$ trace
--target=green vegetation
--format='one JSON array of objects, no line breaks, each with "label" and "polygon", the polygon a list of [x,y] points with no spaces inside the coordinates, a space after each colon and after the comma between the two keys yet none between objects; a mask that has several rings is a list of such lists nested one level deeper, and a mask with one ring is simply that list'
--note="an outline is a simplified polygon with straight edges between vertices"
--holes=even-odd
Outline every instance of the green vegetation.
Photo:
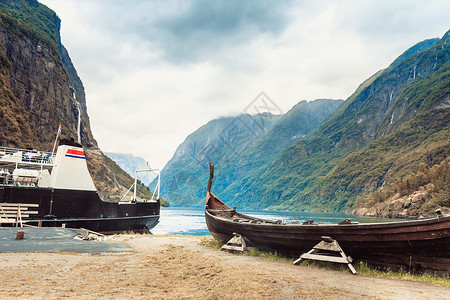
[{"label": "green vegetation", "polygon": [[[370,78],[326,120],[310,134],[286,149],[281,154],[262,174],[249,174],[245,178],[245,183],[238,186],[232,185],[225,190],[240,207],[267,207],[275,209],[289,209],[331,211],[351,211],[358,196],[375,190],[385,184],[393,183],[411,173],[416,171],[420,163],[425,163],[430,166],[440,162],[450,154],[450,113],[448,99],[450,92],[450,64],[449,60],[450,44],[445,42],[449,33],[444,38],[428,49],[404,59],[395,66],[379,72]],[[223,201],[228,199],[220,194]],[[260,195],[256,200],[254,195]]]},{"label": "green vegetation", "polygon": [[[387,269],[380,269],[373,267],[366,263],[361,261],[357,261],[352,264],[359,275],[367,276],[371,277],[392,279],[416,282],[422,282],[448,287],[450,287],[450,279],[448,278],[441,277],[426,273],[417,273],[408,272],[403,270],[399,271],[394,271]],[[320,268],[348,273],[350,273],[349,268],[345,265],[314,261],[308,261],[308,260],[301,263],[302,266],[316,268]]]},{"label": "green vegetation", "polygon": [[0,26],[7,30],[11,35],[26,36],[33,40],[40,41],[48,45],[50,51],[50,55],[57,64],[62,65],[60,52],[59,49],[59,37],[60,21],[56,14],[44,5],[35,0],[0,0]]},{"label": "green vegetation", "polygon": [[431,169],[426,163],[420,163],[417,173],[408,175],[394,183],[386,186],[358,199],[355,204],[355,208],[371,207],[379,203],[389,200],[393,201],[401,197],[410,195],[416,192],[424,194],[416,203],[408,203],[409,214],[417,216],[421,215],[426,216],[433,212],[435,208],[442,207],[446,207],[450,208],[450,155],[439,164],[435,164]]},{"label": "green vegetation", "polygon": [[[134,179],[127,173],[123,170],[111,159],[107,156],[103,154],[103,158],[107,165],[114,174],[119,184],[126,188],[131,187],[134,183]],[[153,194],[148,187],[143,184],[138,180],[137,191],[137,196],[144,199],[151,199]],[[161,202],[161,206],[168,207],[169,203],[162,198],[160,198]]]},{"label": "green vegetation", "polygon": [[439,163],[450,154],[450,129],[448,121],[450,117],[450,111],[439,106],[446,96],[450,94],[450,62],[447,62],[441,69],[425,79],[419,79],[408,87],[399,97],[397,106],[404,106],[406,101],[411,106],[410,110],[416,110],[416,116],[394,130],[386,126],[380,134],[379,138],[371,142],[361,150],[350,154],[341,161],[329,174],[319,181],[316,191],[318,196],[322,201],[312,202],[325,210],[335,207],[343,209],[350,209],[357,197],[366,191],[372,191],[386,183],[393,183],[410,173],[416,171],[420,163],[431,165]]},{"label": "green vegetation", "polygon": [[200,242],[199,245],[200,245],[211,248],[216,249],[220,249],[223,245],[223,244],[217,241],[211,237],[203,237]]},{"label": "green vegetation", "polygon": [[[34,0],[0,0],[0,27],[6,38],[6,42],[11,44],[20,43],[29,39],[34,47],[39,44],[46,53],[58,66],[62,66],[61,57],[59,51],[59,28],[60,22],[56,14],[45,6]],[[6,48],[0,47],[0,67],[1,71],[0,96],[0,143],[7,146],[31,148],[42,148],[44,145],[39,142],[47,138],[42,136],[37,136],[34,126],[30,120],[29,112],[11,90],[10,83],[14,79],[10,77],[9,70],[15,61],[6,54]],[[53,141],[53,137],[48,139]]]},{"label": "green vegetation", "polygon": [[450,278],[439,277],[431,274],[426,273],[422,274],[416,274],[409,272],[403,271],[399,271],[381,270],[371,267],[367,263],[361,262],[357,262],[354,266],[358,274],[374,277],[380,278],[384,278],[401,280],[417,282],[422,282],[449,287],[450,287]]},{"label": "green vegetation", "polygon": [[27,112],[16,98],[11,90],[9,77],[7,72],[8,64],[11,64],[2,50],[0,48],[0,145],[3,146],[27,148],[27,147],[36,148],[39,144],[36,140],[31,127],[27,120],[29,117]]},{"label": "green vegetation", "polygon": [[274,252],[269,252],[257,250],[248,250],[247,255],[248,255],[256,257],[261,257],[265,259],[273,261],[288,262],[292,262],[292,257],[288,257],[278,254],[280,253]]}]

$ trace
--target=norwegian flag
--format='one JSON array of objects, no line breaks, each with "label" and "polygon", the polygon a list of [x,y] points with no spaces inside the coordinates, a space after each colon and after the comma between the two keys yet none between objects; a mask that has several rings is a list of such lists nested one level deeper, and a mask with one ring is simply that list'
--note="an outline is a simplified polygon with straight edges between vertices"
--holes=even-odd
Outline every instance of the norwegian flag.
[{"label": "norwegian flag", "polygon": [[61,125],[60,123],[57,134],[57,139],[61,134]]},{"label": "norwegian flag", "polygon": [[56,145],[57,142],[59,137],[60,137],[61,133],[61,124],[60,124],[58,129],[57,136],[56,136],[52,152],[52,154],[54,153]]}]

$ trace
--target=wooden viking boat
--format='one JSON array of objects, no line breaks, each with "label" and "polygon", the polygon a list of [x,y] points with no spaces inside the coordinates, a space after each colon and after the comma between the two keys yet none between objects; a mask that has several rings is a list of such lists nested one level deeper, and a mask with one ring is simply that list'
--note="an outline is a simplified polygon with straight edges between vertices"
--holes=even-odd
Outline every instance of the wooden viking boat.
[{"label": "wooden viking boat", "polygon": [[338,224],[316,224],[312,220],[302,223],[298,222],[288,223],[261,219],[242,214],[226,205],[211,192],[211,188],[214,170],[214,166],[210,163],[210,175],[205,203],[205,213],[206,223],[211,234],[216,240],[222,243],[226,243],[232,238],[234,233],[238,233],[246,239],[248,245],[264,250],[299,256],[311,249],[322,240],[321,236],[328,236],[337,241],[345,253],[356,259],[368,262],[374,265],[407,270],[425,271],[446,276],[450,276],[450,216],[440,216],[429,219],[380,223],[359,223],[346,220]]}]

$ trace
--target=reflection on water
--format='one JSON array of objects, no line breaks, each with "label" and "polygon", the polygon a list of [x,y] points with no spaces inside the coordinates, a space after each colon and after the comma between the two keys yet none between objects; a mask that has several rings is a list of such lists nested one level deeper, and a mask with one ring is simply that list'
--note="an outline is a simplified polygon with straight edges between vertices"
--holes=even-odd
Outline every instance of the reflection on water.
[{"label": "reflection on water", "polygon": [[[171,207],[169,208],[161,208],[161,215],[159,224],[152,230],[152,234],[176,234],[202,236],[210,235],[205,222],[204,212],[203,208],[197,207]],[[281,220],[284,222],[290,222],[297,221],[302,222],[311,219],[316,223],[337,223],[350,217],[353,221],[364,222],[370,222],[391,221],[393,220],[386,220],[362,218],[358,218],[346,213],[333,213],[289,211],[276,211],[254,210],[243,210],[239,212],[255,217],[272,220]]]}]

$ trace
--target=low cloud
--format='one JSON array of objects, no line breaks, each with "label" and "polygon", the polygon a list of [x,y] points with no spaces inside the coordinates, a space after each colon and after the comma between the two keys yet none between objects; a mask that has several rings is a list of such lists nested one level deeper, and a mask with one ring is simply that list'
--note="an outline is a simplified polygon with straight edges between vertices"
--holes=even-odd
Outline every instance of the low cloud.
[{"label": "low cloud", "polygon": [[312,100],[318,98],[347,98],[361,82],[380,69],[387,67],[395,58],[412,45],[424,39],[443,35],[449,28],[447,13],[450,9],[450,1],[330,1],[226,1],[74,0],[41,0],[45,4],[55,10],[62,20],[62,39],[86,88],[88,108],[94,135],[104,151],[129,152],[143,157],[157,167],[163,167],[186,136],[213,118],[240,113],[262,90],[285,112],[302,99]]}]

